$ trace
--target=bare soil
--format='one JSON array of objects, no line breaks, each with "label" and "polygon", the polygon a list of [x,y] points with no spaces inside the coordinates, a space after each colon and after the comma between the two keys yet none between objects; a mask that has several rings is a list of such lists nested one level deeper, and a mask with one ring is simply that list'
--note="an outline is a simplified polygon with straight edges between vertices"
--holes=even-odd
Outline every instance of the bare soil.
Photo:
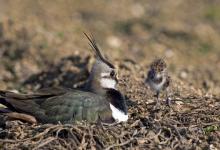
[{"label": "bare soil", "polygon": [[[13,1],[0,1],[0,90],[17,90],[21,92],[32,92],[42,87],[61,86],[73,88],[80,87],[86,82],[91,66],[94,61],[94,56],[88,45],[87,39],[83,36],[83,32],[93,33],[103,52],[117,67],[120,80],[118,87],[126,97],[129,110],[129,119],[127,123],[108,125],[97,125],[84,122],[75,124],[61,125],[41,124],[33,125],[19,121],[11,121],[1,115],[0,149],[196,149],[220,149],[220,50],[220,2],[216,0],[209,1],[205,0],[194,1],[186,0],[142,0],[138,1],[132,0],[110,1],[93,0],[89,1],[71,0],[60,1],[56,0],[48,1],[13,0]],[[169,67],[169,73],[172,78],[171,90],[170,94],[172,102],[171,109],[165,105],[165,98],[163,94],[159,97],[163,107],[158,111],[152,110],[155,103],[154,94],[143,83],[146,74],[151,61],[159,57],[164,58]]]}]

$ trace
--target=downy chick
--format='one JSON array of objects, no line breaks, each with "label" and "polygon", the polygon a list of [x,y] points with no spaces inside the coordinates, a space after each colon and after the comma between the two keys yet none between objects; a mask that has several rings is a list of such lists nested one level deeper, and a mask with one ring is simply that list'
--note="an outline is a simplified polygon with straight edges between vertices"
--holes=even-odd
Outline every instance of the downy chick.
[{"label": "downy chick", "polygon": [[[164,60],[162,59],[157,59],[153,61],[150,66],[150,70],[148,71],[147,78],[145,80],[145,84],[150,85],[148,86],[152,89],[151,90],[156,92],[156,103],[155,107],[158,107],[159,105],[159,95],[161,91],[167,90],[168,86],[169,87],[171,80],[171,79],[167,72],[167,66]],[[170,102],[168,97],[167,98],[167,104],[170,105]],[[168,93],[167,92],[167,97],[168,95]]]}]

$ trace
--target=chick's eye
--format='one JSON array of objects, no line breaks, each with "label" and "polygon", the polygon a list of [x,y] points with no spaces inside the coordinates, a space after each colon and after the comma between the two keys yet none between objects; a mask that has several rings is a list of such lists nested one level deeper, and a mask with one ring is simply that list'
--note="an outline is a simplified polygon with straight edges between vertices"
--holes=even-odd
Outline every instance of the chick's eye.
[{"label": "chick's eye", "polygon": [[115,76],[115,71],[112,70],[110,73],[110,76],[113,77]]}]

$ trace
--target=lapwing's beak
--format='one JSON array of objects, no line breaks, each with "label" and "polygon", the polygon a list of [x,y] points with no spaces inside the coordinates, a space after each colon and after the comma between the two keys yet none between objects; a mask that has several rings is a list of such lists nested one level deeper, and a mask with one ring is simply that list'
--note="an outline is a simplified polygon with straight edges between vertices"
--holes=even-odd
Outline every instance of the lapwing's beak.
[{"label": "lapwing's beak", "polygon": [[119,81],[117,75],[115,78],[116,83],[117,85]]},{"label": "lapwing's beak", "polygon": [[117,85],[119,81],[118,73],[116,73],[114,77],[114,79],[116,82]]}]

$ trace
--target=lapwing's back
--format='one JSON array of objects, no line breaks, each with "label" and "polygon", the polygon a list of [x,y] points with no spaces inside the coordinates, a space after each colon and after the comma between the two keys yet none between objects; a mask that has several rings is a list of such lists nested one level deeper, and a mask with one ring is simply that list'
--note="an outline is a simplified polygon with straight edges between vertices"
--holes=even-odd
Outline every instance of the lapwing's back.
[{"label": "lapwing's back", "polygon": [[70,123],[75,121],[79,121],[86,120],[89,122],[95,122],[99,119],[106,121],[112,119],[110,107],[108,102],[105,97],[94,94],[93,93],[76,90],[62,89],[57,89],[57,91],[53,89],[54,90],[41,90],[38,94],[26,95],[17,94],[9,92],[1,91],[0,94],[0,103],[6,104],[12,111],[14,111],[27,114],[32,115],[36,118],[38,122],[47,123],[58,123],[59,121],[62,123]]}]

